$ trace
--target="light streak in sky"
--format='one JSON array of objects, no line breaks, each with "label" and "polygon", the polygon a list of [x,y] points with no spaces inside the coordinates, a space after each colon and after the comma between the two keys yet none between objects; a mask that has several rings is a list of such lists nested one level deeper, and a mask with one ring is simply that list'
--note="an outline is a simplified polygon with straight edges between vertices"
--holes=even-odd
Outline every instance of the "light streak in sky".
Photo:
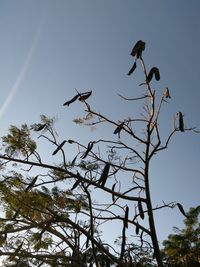
[{"label": "light streak in sky", "polygon": [[43,18],[40,23],[37,31],[35,35],[30,48],[23,64],[16,79],[7,96],[3,104],[0,109],[0,119],[6,111],[13,98],[18,90],[27,72],[31,62],[31,60],[35,51],[44,25],[45,17],[44,15]]}]

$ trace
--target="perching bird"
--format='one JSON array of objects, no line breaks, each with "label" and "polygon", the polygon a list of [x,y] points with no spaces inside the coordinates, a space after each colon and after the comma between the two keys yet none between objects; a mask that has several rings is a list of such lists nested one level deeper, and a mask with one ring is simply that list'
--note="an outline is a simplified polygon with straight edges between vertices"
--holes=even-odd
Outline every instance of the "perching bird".
[{"label": "perching bird", "polygon": [[145,42],[144,42],[141,40],[139,40],[134,46],[131,52],[131,54],[134,58],[135,55],[137,59],[138,58],[141,57],[142,53],[145,49]]},{"label": "perching bird", "polygon": [[83,93],[82,93],[79,98],[79,101],[83,101],[82,102],[84,101],[90,97],[92,93],[92,91],[87,92]]},{"label": "perching bird", "polygon": [[170,93],[168,88],[167,86],[164,90],[163,95],[165,98],[171,98]]}]

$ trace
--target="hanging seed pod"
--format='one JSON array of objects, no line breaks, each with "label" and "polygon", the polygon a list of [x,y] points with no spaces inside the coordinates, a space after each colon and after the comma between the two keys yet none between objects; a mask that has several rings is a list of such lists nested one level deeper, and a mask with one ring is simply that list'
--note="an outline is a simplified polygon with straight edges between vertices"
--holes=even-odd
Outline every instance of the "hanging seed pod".
[{"label": "hanging seed pod", "polygon": [[71,189],[71,192],[73,190],[79,185],[80,181],[81,180],[77,180],[74,184]]},{"label": "hanging seed pod", "polygon": [[52,155],[56,155],[59,150],[63,147],[66,142],[66,140],[64,140],[57,148],[52,154]]},{"label": "hanging seed pod", "polygon": [[72,144],[76,141],[70,139],[66,142],[70,143],[68,144]]},{"label": "hanging seed pod", "polygon": [[177,205],[181,213],[187,218],[188,218],[188,217],[184,210],[182,205],[179,203],[177,203]]},{"label": "hanging seed pod", "polygon": [[149,74],[147,76],[147,81],[148,83],[152,80],[154,72],[154,68],[152,68],[149,72]]},{"label": "hanging seed pod", "polygon": [[159,81],[160,80],[160,76],[159,69],[155,67],[153,68],[154,70],[154,75],[156,80]]},{"label": "hanging seed pod", "polygon": [[107,161],[106,164],[103,170],[100,178],[98,183],[103,186],[104,186],[108,177],[109,169],[110,169],[110,165]]},{"label": "hanging seed pod", "polygon": [[180,112],[178,113],[179,117],[179,130],[182,132],[184,132],[184,127],[183,114]]},{"label": "hanging seed pod", "polygon": [[83,102],[89,98],[91,96],[92,92],[93,91],[89,91],[89,92],[82,93],[79,98],[78,100],[82,102]]},{"label": "hanging seed pod", "polygon": [[129,76],[135,71],[136,67],[137,67],[136,62],[135,62],[129,71],[127,75]]},{"label": "hanging seed pod", "polygon": [[81,94],[78,94],[76,95],[70,100],[64,103],[63,106],[67,106],[66,105],[68,106],[72,103],[76,101],[80,95]]},{"label": "hanging seed pod", "polygon": [[117,126],[117,127],[113,133],[116,134],[118,133],[118,135],[121,131],[123,127],[124,123],[123,121],[121,124]]},{"label": "hanging seed pod", "polygon": [[124,224],[127,229],[128,227],[128,218],[129,212],[129,208],[127,205],[125,212]]},{"label": "hanging seed pod", "polygon": [[36,183],[38,176],[36,176],[30,183],[25,190],[26,191],[30,190],[34,185]]},{"label": "hanging seed pod", "polygon": [[90,247],[89,246],[89,242],[90,240],[87,236],[86,243],[86,248]]},{"label": "hanging seed pod", "polygon": [[71,163],[72,168],[74,166],[78,155],[76,156],[75,156]]},{"label": "hanging seed pod", "polygon": [[142,53],[145,49],[145,42],[144,42],[141,40],[139,40],[134,46],[131,52],[131,56],[134,56],[132,57],[136,56],[136,58],[137,58],[141,57]]},{"label": "hanging seed pod", "polygon": [[115,202],[115,197],[114,192],[116,184],[117,183],[113,184],[112,189],[112,201]]},{"label": "hanging seed pod", "polygon": [[83,155],[80,157],[83,159],[85,159],[90,151],[92,150],[94,143],[95,142],[89,142],[88,145],[87,149]]},{"label": "hanging seed pod", "polygon": [[136,223],[136,228],[135,231],[137,236],[139,233],[139,228],[140,230],[139,225],[140,224]]},{"label": "hanging seed pod", "polygon": [[144,213],[142,205],[142,202],[140,201],[138,201],[138,204],[139,214],[142,220],[143,218],[144,220]]}]

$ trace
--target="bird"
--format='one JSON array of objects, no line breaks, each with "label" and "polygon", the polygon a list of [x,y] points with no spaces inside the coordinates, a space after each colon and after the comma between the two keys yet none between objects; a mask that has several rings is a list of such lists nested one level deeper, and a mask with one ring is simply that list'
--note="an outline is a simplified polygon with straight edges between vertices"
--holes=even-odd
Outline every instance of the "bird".
[{"label": "bird", "polygon": [[168,88],[167,86],[164,90],[163,95],[165,98],[171,98],[170,93]]},{"label": "bird", "polygon": [[89,91],[89,92],[82,93],[79,98],[78,100],[83,102],[91,96],[92,92],[93,91]]}]

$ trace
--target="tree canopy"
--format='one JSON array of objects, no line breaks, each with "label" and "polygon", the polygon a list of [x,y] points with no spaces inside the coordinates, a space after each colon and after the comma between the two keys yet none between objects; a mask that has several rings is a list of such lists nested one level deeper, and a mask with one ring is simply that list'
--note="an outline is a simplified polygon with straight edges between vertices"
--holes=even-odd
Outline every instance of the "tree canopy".
[{"label": "tree canopy", "polygon": [[[152,203],[150,187],[150,165],[152,158],[167,148],[172,138],[176,133],[195,130],[191,128],[186,128],[183,119],[183,115],[180,111],[172,117],[173,127],[164,141],[160,135],[160,115],[163,105],[167,104],[171,96],[168,88],[163,88],[163,95],[159,98],[151,85],[152,81],[159,82],[160,74],[158,67],[152,67],[148,70],[143,59],[143,53],[145,49],[145,43],[140,39],[132,49],[133,65],[127,75],[131,76],[139,65],[144,75],[141,85],[142,95],[135,97],[119,96],[126,102],[140,101],[143,109],[143,115],[139,113],[138,117],[128,117],[116,122],[104,114],[97,112],[90,103],[92,91],[76,92],[75,96],[62,103],[67,109],[76,102],[82,104],[85,110],[85,117],[74,120],[75,122],[90,125],[106,124],[111,133],[108,139],[93,140],[86,144],[82,144],[78,140],[68,139],[60,140],[53,119],[42,114],[40,121],[31,125],[11,126],[7,135],[2,137],[0,194],[2,214],[0,220],[0,256],[4,256],[7,266],[77,266],[84,267],[88,266],[105,267],[115,266],[119,267],[132,266],[164,266],[157,236],[154,218],[154,211],[163,208],[172,208],[177,207],[185,215],[184,209],[180,203],[173,202],[156,206]],[[52,146],[52,154],[43,156],[38,145],[39,140]],[[105,235],[105,228],[112,224],[113,237],[110,241]],[[66,157],[67,151],[72,151],[71,160],[67,162]]]},{"label": "tree canopy", "polygon": [[191,208],[187,214],[185,221],[184,219],[185,228],[181,230],[175,227],[174,228],[175,234],[168,235],[168,239],[163,242],[164,247],[164,251],[168,258],[168,263],[172,266],[200,266],[200,222],[199,218],[200,212],[200,205],[195,208]]}]

